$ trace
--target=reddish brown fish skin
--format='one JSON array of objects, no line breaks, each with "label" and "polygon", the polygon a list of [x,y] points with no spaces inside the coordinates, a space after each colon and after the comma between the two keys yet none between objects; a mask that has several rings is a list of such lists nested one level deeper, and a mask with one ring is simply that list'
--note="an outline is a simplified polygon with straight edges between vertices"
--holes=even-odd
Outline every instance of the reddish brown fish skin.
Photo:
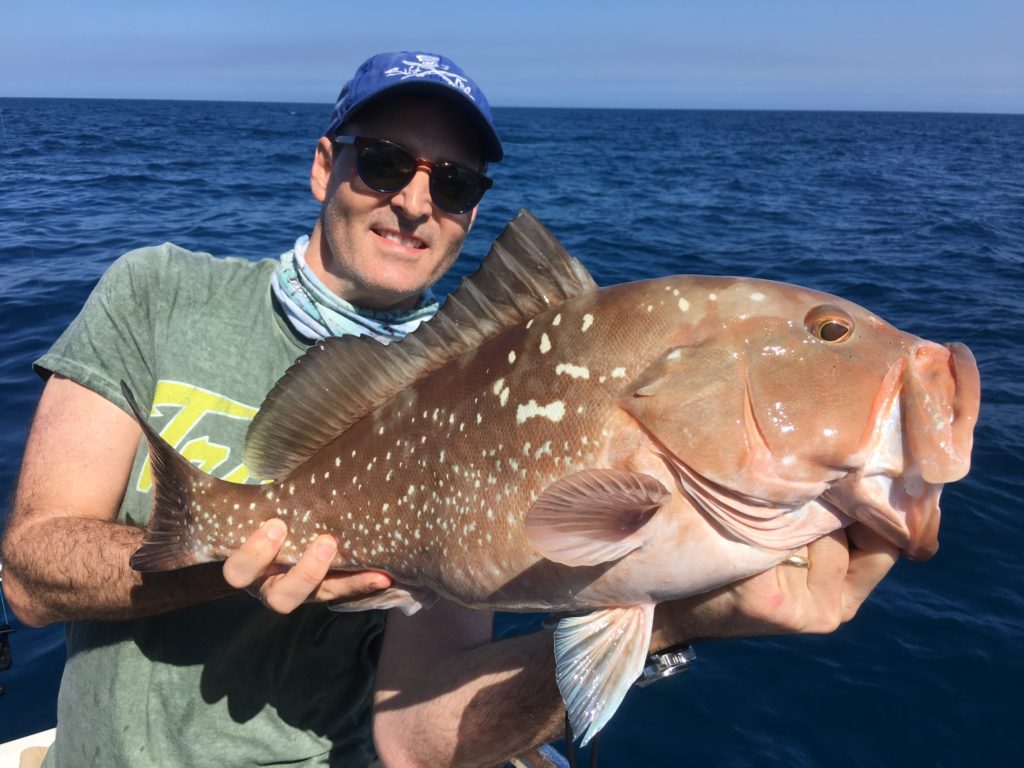
[{"label": "reddish brown fish skin", "polygon": [[[794,548],[848,522],[852,512],[921,557],[937,537],[937,493],[932,513],[843,509],[814,505],[803,514],[749,522],[707,516],[681,486],[672,462],[680,463],[740,498],[794,506],[847,484],[835,498],[866,505],[857,476],[878,449],[878,425],[891,423],[880,410],[899,402],[911,428],[947,418],[956,453],[966,453],[978,406],[977,370],[963,345],[950,351],[897,330],[851,302],[794,286],[737,278],[676,277],[614,286],[580,296],[510,329],[418,382],[360,421],[280,482],[257,487],[197,486],[193,535],[202,560],[223,557],[260,521],[278,515],[290,525],[283,558],[292,561],[318,532],[330,531],[339,538],[338,569],[385,569],[400,584],[470,605],[518,609],[568,609],[649,602],[700,592],[763,570],[784,558]],[[613,563],[573,568],[544,559],[524,533],[523,519],[546,487],[561,477],[590,468],[622,468],[654,476],[673,494],[645,528],[640,549]],[[928,433],[902,441],[930,463],[922,471],[912,454],[901,456],[903,474],[928,475],[931,486],[962,476],[965,460],[940,462]],[[834,344],[815,337],[808,327],[834,317],[851,324],[849,337]],[[762,536],[781,536],[788,546],[750,546]],[[907,367],[918,373],[910,385],[897,373]],[[793,529],[803,541],[784,539]]]}]

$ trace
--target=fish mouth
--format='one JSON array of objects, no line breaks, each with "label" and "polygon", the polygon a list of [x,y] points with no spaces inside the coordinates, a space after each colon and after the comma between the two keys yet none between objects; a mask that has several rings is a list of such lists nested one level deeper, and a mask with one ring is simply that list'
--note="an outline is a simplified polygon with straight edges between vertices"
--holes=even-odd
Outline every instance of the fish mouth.
[{"label": "fish mouth", "polygon": [[943,484],[927,483],[919,476],[889,477],[885,475],[855,477],[852,482],[845,481],[824,494],[823,498],[843,511],[848,517],[869,527],[899,547],[909,559],[923,561],[933,556],[938,551],[938,532],[941,515],[939,501]]},{"label": "fish mouth", "polygon": [[938,550],[938,532],[941,513],[939,500],[944,483],[961,479],[969,471],[974,428],[980,406],[980,378],[974,356],[964,344],[955,343],[943,346],[924,341],[891,368],[875,401],[878,406],[868,458],[862,469],[834,485],[824,496],[854,519],[867,525],[900,547],[910,560],[927,560]]}]

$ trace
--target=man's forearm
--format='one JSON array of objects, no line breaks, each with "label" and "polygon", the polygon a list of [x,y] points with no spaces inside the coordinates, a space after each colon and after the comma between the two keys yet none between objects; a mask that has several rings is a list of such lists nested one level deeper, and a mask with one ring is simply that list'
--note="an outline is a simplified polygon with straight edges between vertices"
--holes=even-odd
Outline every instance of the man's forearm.
[{"label": "man's forearm", "polygon": [[[382,663],[378,673],[374,734],[379,752],[388,768],[407,768],[411,766],[494,766],[539,744],[561,737],[564,721],[564,705],[556,684],[552,631],[546,630],[528,635],[457,650],[431,647],[434,632],[449,625],[453,636],[459,635],[458,614],[443,615],[438,621],[434,617],[438,606],[408,619],[391,614]],[[710,631],[717,608],[709,609],[700,597],[657,606],[652,652],[688,640],[703,630]]]},{"label": "man's forearm", "polygon": [[417,669],[391,670],[401,676],[403,687],[397,691],[386,680],[379,681],[375,712],[375,735],[378,750],[387,768],[406,768],[410,766],[475,766],[498,765],[531,747],[560,736],[565,712],[555,679],[551,631],[540,632],[486,644]]},{"label": "man's forearm", "polygon": [[57,621],[84,620],[125,620],[159,613],[208,601],[235,591],[224,582],[219,563],[168,573],[140,575],[129,567],[129,558],[142,542],[143,529],[98,519],[66,517],[48,517],[31,522],[27,521],[9,531],[3,547],[5,592],[19,618],[28,625],[39,626]]}]

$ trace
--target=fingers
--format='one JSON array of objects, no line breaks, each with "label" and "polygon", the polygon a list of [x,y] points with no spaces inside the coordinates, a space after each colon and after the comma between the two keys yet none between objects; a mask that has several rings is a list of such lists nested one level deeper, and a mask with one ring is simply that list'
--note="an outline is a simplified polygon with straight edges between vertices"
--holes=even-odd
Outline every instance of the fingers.
[{"label": "fingers", "polygon": [[286,571],[269,577],[260,585],[259,596],[268,607],[280,613],[288,613],[314,596],[327,575],[337,550],[337,543],[333,536],[321,535],[307,548],[297,563]]},{"label": "fingers", "polygon": [[874,532],[860,524],[853,524],[846,530],[850,544],[849,566],[843,587],[842,621],[848,621],[853,617],[871,592],[886,575],[898,559],[900,554],[899,549],[893,544]]},{"label": "fingers", "polygon": [[289,613],[305,602],[316,601],[320,602],[341,601],[358,597],[389,587],[392,583],[387,574],[373,571],[343,572],[329,572],[330,568],[337,550],[337,542],[332,536],[322,535],[315,540],[296,564],[285,572],[267,577],[259,586],[258,595],[267,606],[279,613]]},{"label": "fingers", "polygon": [[229,585],[240,589],[249,587],[260,577],[266,574],[267,570],[273,563],[287,534],[287,528],[284,522],[278,519],[273,519],[265,523],[228,557],[223,566],[223,576]]},{"label": "fingers", "polygon": [[807,547],[809,566],[805,571],[806,587],[808,598],[806,602],[803,631],[813,633],[826,633],[834,631],[842,622],[843,612],[842,596],[849,563],[849,553],[846,536],[843,530],[838,530],[811,543]]},{"label": "fingers", "polygon": [[330,568],[337,553],[337,542],[333,536],[321,535],[310,544],[296,564],[290,567],[274,563],[288,532],[285,523],[277,518],[265,523],[238,549],[233,552],[224,563],[223,574],[226,581],[235,588],[246,589],[274,611],[287,614],[306,601],[334,601],[350,599],[389,587],[392,582],[387,574],[374,571],[344,572],[331,572]]}]

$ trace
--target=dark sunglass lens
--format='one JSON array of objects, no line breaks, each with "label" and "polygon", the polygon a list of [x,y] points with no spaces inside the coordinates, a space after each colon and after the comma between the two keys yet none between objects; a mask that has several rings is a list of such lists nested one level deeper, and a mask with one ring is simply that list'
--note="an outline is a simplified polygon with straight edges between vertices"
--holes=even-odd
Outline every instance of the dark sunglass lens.
[{"label": "dark sunglass lens", "polygon": [[367,143],[360,149],[357,168],[360,176],[367,185],[380,192],[396,192],[407,184],[415,172],[415,161],[409,154],[397,146],[386,142],[373,141]]},{"label": "dark sunglass lens", "polygon": [[470,210],[480,202],[486,189],[484,178],[471,170],[451,163],[434,168],[431,178],[431,193],[434,200],[442,209],[452,213],[463,213]]}]

